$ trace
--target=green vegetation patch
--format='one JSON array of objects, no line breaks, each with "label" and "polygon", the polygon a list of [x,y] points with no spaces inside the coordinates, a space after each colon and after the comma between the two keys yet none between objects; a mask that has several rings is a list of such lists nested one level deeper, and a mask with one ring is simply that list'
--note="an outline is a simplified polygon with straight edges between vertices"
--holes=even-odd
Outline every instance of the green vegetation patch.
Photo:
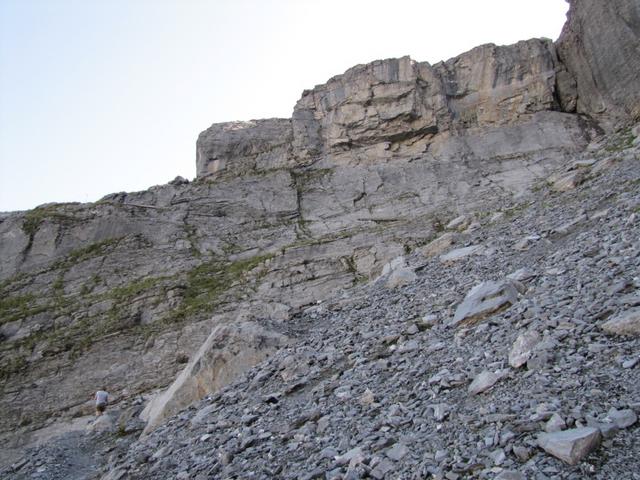
[{"label": "green vegetation patch", "polygon": [[605,147],[605,151],[613,153],[614,152],[618,152],[629,148],[633,146],[633,142],[635,138],[630,127],[625,129],[618,131],[610,140]]},{"label": "green vegetation patch", "polygon": [[221,302],[223,294],[236,284],[246,280],[246,274],[263,262],[272,257],[272,255],[264,255],[234,262],[223,262],[215,260],[201,264],[188,272],[185,286],[183,301],[179,307],[169,315],[169,319],[174,321],[183,319],[206,312],[212,311]]},{"label": "green vegetation patch", "polygon": [[162,281],[167,279],[167,277],[149,277],[145,278],[139,279],[121,287],[117,287],[110,291],[108,296],[119,302],[127,302],[132,300],[140,294],[157,286]]},{"label": "green vegetation patch", "polygon": [[0,325],[2,324],[11,322],[34,315],[46,310],[46,306],[36,304],[36,297],[31,294],[22,295],[4,296],[0,299]]},{"label": "green vegetation patch", "polygon": [[[0,301],[0,318],[2,323],[30,316],[49,309],[54,316],[64,315],[83,307],[103,301],[113,301],[113,306],[105,312],[76,319],[70,324],[35,331],[27,337],[12,344],[11,349],[15,355],[6,355],[0,362],[0,379],[8,378],[28,367],[28,358],[34,347],[40,344],[44,358],[67,352],[73,360],[106,336],[125,332],[139,338],[152,335],[166,329],[170,325],[213,312],[222,302],[234,300],[241,292],[240,288],[234,290],[235,285],[246,287],[248,273],[273,255],[264,255],[232,262],[215,259],[197,266],[188,272],[179,273],[174,277],[162,276],[140,278],[104,293],[92,296],[82,292],[77,296],[61,297],[62,284],[59,276],[52,286],[53,294],[46,305],[37,305],[38,298],[33,294],[5,296]],[[146,304],[165,301],[167,290],[183,288],[182,303],[151,324],[141,324],[139,315],[131,305],[138,296],[145,294],[152,298]],[[101,251],[97,246],[75,256],[80,259],[90,252]]]},{"label": "green vegetation patch", "polygon": [[122,237],[105,240],[91,244],[86,247],[72,251],[66,258],[67,262],[77,263],[95,257],[103,255],[122,240]]}]

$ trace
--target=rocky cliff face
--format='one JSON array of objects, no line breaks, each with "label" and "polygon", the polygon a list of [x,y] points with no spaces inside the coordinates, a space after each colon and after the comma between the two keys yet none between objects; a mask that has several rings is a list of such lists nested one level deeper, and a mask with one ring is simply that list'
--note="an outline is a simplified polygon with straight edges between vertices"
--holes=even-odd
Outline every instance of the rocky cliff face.
[{"label": "rocky cliff face", "polygon": [[597,117],[606,124],[619,123],[620,119],[638,119],[640,115],[640,79],[637,73],[640,67],[639,45],[640,41],[640,3],[633,1],[623,1],[603,2],[596,0],[571,1],[567,22],[557,43],[558,54],[562,62],[573,76],[577,85],[577,112]]},{"label": "rocky cliff face", "polygon": [[[574,162],[589,148],[624,150],[634,138],[626,129],[608,143],[592,143],[613,124],[631,123],[637,114],[637,77],[631,73],[639,62],[637,3],[625,0],[614,4],[586,1],[572,2],[568,22],[558,43],[535,39],[508,46],[485,45],[434,66],[404,57],[359,65],[302,94],[290,118],[216,124],[200,134],[197,144],[197,179],[191,183],[180,179],[144,192],[113,194],[94,204],[53,204],[0,218],[0,372],[3,382],[0,427],[17,445],[28,438],[28,432],[61,415],[80,415],[87,407],[86,398],[101,385],[123,400],[168,385],[185,366],[193,372],[196,352],[214,328],[224,332],[229,325],[267,325],[271,333],[263,338],[293,339],[301,334],[288,319],[301,309],[378,276],[390,260],[423,248],[454,218],[466,215],[459,223],[473,232],[480,220],[511,209],[548,180],[558,191],[577,187],[587,176]],[[235,351],[218,357],[216,351],[198,353],[217,366],[184,383],[179,397],[165,398],[165,414],[173,413],[229,380],[240,371],[232,361],[247,335],[239,335]],[[240,362],[244,370],[263,358],[257,353]],[[397,283],[411,278],[398,274]]]}]

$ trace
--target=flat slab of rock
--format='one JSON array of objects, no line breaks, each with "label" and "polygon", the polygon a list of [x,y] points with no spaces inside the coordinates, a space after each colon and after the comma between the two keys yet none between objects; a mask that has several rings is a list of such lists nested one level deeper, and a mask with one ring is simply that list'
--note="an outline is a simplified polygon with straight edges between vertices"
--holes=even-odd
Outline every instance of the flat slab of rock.
[{"label": "flat slab of rock", "polygon": [[598,428],[586,427],[557,432],[540,434],[537,439],[538,445],[548,453],[570,465],[575,465],[599,445],[601,436]]},{"label": "flat slab of rock", "polygon": [[484,249],[481,245],[474,245],[453,250],[443,255],[439,258],[442,263],[448,263],[458,261],[466,258],[473,255],[477,255],[482,253]]},{"label": "flat slab of rock", "polygon": [[622,335],[640,335],[640,308],[633,308],[622,313],[611,319],[602,325],[602,329],[609,334]]},{"label": "flat slab of rock", "polygon": [[397,443],[386,452],[387,457],[393,460],[398,461],[402,459],[406,455],[409,453],[409,449],[401,443]]},{"label": "flat slab of rock", "polygon": [[427,257],[433,257],[439,255],[457,242],[458,236],[455,232],[447,232],[432,241],[420,249],[421,254]]},{"label": "flat slab of rock", "polygon": [[517,300],[517,291],[513,285],[507,281],[488,281],[480,284],[471,289],[463,301],[458,307],[453,318],[448,323],[449,326],[458,326],[464,324],[474,323],[485,318],[495,312],[513,305]]},{"label": "flat slab of rock", "polygon": [[487,371],[482,371],[472,382],[468,388],[468,392],[473,395],[481,393],[487,390],[493,386],[501,377],[497,374],[493,372]]},{"label": "flat slab of rock", "polygon": [[418,278],[413,269],[406,267],[393,270],[389,275],[386,283],[386,287],[391,289],[410,284],[414,282]]}]

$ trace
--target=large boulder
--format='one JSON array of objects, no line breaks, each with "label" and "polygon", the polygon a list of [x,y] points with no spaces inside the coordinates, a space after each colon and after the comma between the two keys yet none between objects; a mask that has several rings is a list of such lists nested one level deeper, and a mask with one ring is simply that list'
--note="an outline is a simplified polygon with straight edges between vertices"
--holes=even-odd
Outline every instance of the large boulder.
[{"label": "large boulder", "polygon": [[[612,120],[633,119],[640,115],[640,75],[640,3],[636,0],[619,0],[613,1],[591,0],[570,0],[570,7],[566,24],[556,45],[559,58],[573,76],[577,85],[577,112]],[[559,85],[561,98],[565,99],[574,95],[569,83],[565,85]]]},{"label": "large boulder", "polygon": [[457,326],[475,323],[487,317],[516,303],[518,296],[518,292],[511,282],[502,280],[503,281],[488,281],[478,284],[469,291],[464,299],[457,308],[453,318],[448,323],[449,326]]},{"label": "large boulder", "polygon": [[570,465],[575,465],[583,458],[599,445],[601,438],[598,428],[587,427],[549,433],[543,433],[538,436],[538,445],[548,453],[556,457]]},{"label": "large boulder", "polygon": [[167,390],[156,396],[142,412],[141,417],[148,422],[144,433],[150,432],[166,418],[176,413],[187,406],[226,385],[240,374],[263,360],[287,342],[286,337],[253,322],[244,322],[216,327],[194,357]]}]

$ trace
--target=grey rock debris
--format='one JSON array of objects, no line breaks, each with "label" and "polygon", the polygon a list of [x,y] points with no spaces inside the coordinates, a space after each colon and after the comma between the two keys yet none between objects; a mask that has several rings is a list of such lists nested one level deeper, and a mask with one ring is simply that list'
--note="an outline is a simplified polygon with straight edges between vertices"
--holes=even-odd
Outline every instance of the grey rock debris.
[{"label": "grey rock debris", "polygon": [[[640,246],[637,102],[637,5],[631,1],[573,1],[561,42],[534,39],[507,46],[484,45],[435,65],[402,57],[357,66],[302,94],[291,118],[214,124],[197,139],[197,179],[178,179],[142,192],[116,193],[90,204],[47,204],[30,211],[0,214],[0,441],[0,478],[51,480],[100,476],[110,479],[211,478],[481,478],[629,478],[640,469],[636,428],[640,402],[639,341],[632,313],[640,306]],[[182,373],[158,420],[144,435],[140,413]],[[116,395],[109,415],[95,423],[89,398],[98,384]],[[481,245],[483,250],[443,263],[439,257],[453,251]]]}]

